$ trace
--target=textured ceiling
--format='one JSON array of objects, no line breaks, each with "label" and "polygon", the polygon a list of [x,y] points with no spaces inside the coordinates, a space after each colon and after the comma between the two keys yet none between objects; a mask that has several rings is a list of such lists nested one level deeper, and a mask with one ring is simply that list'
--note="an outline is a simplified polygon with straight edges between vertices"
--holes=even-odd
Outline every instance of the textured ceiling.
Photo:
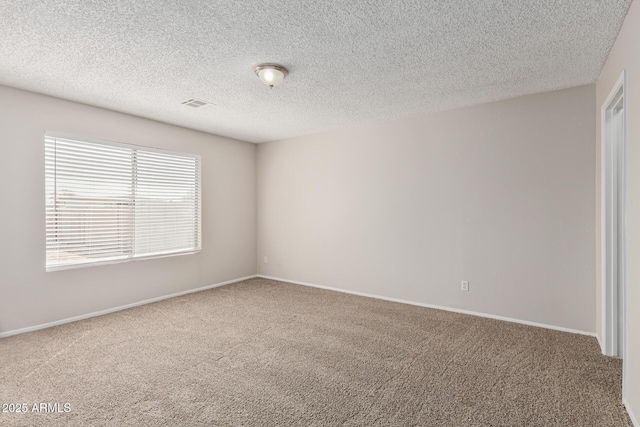
[{"label": "textured ceiling", "polygon": [[[405,0],[257,0],[235,1],[190,0],[0,0],[0,84],[16,87],[253,142],[287,138],[357,124],[443,110],[594,82],[618,33],[631,0],[453,0],[449,1]],[[261,84],[252,69],[261,62],[277,62],[291,71],[282,85],[271,90]],[[180,103],[194,97],[213,103],[198,110]]]}]

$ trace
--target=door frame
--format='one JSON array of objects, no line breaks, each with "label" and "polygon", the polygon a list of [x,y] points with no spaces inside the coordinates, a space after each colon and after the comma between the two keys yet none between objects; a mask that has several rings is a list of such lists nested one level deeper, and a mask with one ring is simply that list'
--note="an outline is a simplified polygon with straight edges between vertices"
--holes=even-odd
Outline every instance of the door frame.
[{"label": "door frame", "polygon": [[[601,261],[602,344],[602,351],[605,355],[624,358],[626,351],[626,289],[625,216],[626,194],[626,110],[626,73],[624,69],[601,107]],[[621,130],[612,125],[612,113],[621,102],[623,108]],[[614,203],[612,207],[613,212],[608,212],[607,200],[612,194],[621,198],[619,204]],[[620,269],[621,277],[617,277],[618,265],[623,265]],[[620,205],[622,211],[619,216],[617,210]],[[615,155],[618,161],[612,161]],[[623,383],[623,395],[626,388]],[[616,233],[611,232],[615,229]]]}]

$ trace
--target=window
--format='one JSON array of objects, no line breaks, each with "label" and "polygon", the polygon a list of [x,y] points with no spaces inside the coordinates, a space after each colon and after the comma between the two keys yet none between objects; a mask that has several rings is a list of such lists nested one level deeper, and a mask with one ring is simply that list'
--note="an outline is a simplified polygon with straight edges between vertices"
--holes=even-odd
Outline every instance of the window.
[{"label": "window", "polygon": [[101,141],[63,137],[47,133],[45,139],[46,211],[46,267],[48,271],[101,263],[185,253],[198,252],[201,248],[200,169],[200,156],[169,152],[145,147]]}]

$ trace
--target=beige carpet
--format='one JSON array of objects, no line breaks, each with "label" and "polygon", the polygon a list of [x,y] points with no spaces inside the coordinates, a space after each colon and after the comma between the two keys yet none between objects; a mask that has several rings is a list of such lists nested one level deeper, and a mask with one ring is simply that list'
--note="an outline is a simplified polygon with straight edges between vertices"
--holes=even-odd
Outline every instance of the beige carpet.
[{"label": "beige carpet", "polygon": [[0,413],[0,426],[108,425],[113,426],[246,426],[340,426],[631,426],[621,402],[621,361],[602,356],[594,338],[259,279],[251,280],[75,323],[0,340],[0,402],[27,404],[31,412],[34,403],[58,403],[62,412],[67,402],[69,413]]}]

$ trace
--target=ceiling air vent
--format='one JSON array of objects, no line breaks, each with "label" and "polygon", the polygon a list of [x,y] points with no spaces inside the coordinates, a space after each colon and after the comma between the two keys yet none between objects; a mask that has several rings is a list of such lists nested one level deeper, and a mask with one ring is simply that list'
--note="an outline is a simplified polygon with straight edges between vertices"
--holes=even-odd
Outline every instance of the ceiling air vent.
[{"label": "ceiling air vent", "polygon": [[194,108],[200,108],[209,105],[210,103],[198,99],[192,98],[180,103]]}]

